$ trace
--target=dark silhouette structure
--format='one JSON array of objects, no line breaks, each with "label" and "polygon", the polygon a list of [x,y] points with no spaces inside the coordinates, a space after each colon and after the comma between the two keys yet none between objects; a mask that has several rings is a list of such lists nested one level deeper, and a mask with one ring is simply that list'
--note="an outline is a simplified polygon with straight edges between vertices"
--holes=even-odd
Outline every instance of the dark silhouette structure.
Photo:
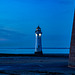
[{"label": "dark silhouette structure", "polygon": [[69,56],[69,62],[68,66],[71,67],[75,67],[75,11],[74,13],[74,17],[73,26],[71,39],[70,51]]}]

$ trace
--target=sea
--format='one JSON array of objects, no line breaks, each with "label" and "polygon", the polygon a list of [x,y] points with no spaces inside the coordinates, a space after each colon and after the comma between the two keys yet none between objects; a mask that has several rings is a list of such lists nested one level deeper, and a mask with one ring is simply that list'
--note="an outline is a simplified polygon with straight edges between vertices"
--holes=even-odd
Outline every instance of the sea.
[{"label": "sea", "polygon": [[[34,54],[35,53],[35,49],[0,49],[0,53],[7,54]],[[67,49],[42,49],[43,54],[69,54],[69,51],[71,50]]]}]

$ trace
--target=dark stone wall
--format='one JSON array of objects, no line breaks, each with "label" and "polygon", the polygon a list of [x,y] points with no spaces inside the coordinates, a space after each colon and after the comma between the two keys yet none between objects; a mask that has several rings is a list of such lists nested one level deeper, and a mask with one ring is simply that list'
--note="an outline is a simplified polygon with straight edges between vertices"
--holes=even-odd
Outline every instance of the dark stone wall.
[{"label": "dark stone wall", "polygon": [[73,26],[71,39],[70,51],[69,56],[69,67],[75,67],[75,14],[74,12],[74,17]]}]

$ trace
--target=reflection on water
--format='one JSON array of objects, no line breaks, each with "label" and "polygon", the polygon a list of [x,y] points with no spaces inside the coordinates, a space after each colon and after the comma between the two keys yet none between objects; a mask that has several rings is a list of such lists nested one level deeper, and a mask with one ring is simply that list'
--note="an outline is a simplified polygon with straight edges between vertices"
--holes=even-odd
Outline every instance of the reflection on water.
[{"label": "reflection on water", "polygon": [[[4,53],[15,54],[34,54],[35,50],[36,49],[0,49],[0,53]],[[43,49],[43,51],[42,49],[43,53],[60,53],[63,54],[61,53],[65,54],[69,54],[69,49]]]}]

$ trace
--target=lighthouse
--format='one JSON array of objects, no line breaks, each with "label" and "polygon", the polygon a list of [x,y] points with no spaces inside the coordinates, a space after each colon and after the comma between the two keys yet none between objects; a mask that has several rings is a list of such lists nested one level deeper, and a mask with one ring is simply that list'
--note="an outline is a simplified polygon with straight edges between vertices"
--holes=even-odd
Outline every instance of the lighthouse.
[{"label": "lighthouse", "polygon": [[36,28],[35,35],[36,36],[35,43],[35,54],[38,55],[42,55],[43,53],[42,52],[42,48],[41,35],[42,35],[41,28],[39,26]]}]

